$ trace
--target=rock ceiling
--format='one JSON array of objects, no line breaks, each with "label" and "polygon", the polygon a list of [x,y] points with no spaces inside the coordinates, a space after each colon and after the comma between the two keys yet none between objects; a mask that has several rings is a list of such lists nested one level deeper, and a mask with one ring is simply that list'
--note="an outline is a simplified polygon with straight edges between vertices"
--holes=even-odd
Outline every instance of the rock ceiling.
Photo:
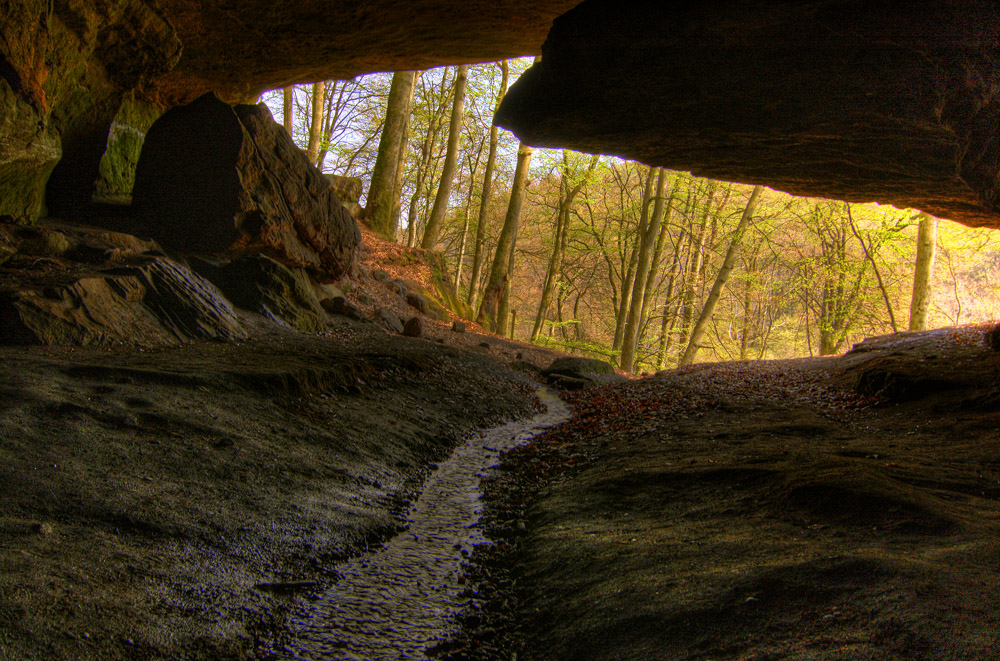
[{"label": "rock ceiling", "polygon": [[1000,226],[1000,14],[995,3],[980,0],[899,2],[718,0],[706,2],[641,4],[604,0],[589,0],[557,19],[543,49],[542,59],[509,90],[497,120],[533,146],[558,146],[621,156],[724,180],[764,184],[796,194],[914,207],[970,225]]},{"label": "rock ceiling", "polygon": [[972,225],[1000,226],[1000,19],[995,3],[984,0],[914,0],[907,2],[844,0],[715,0],[681,3],[635,3],[589,0],[574,8],[575,0],[352,1],[346,0],[75,0],[51,4],[45,0],[0,0],[4,20],[0,29],[0,216],[32,217],[42,211],[41,191],[46,189],[50,212],[67,213],[87,201],[111,122],[123,98],[145,99],[165,108],[212,90],[230,101],[252,98],[262,90],[294,82],[537,53],[545,40],[543,59],[512,88],[497,119],[531,144],[614,154],[721,179],[770,185],[793,193],[910,206]]}]

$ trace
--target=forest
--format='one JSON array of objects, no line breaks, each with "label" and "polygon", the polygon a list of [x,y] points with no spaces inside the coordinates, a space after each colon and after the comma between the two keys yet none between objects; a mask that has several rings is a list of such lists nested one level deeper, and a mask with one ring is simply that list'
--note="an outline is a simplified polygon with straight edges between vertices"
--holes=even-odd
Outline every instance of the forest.
[{"label": "forest", "polygon": [[607,359],[634,374],[697,362],[841,354],[863,338],[900,331],[977,323],[995,318],[1000,301],[1000,241],[993,230],[966,227],[910,209],[790,196],[764,187],[717,181],[617,158],[559,150],[533,149],[492,124],[493,114],[508,85],[532,63],[526,59],[361,76],[267,91],[261,98],[321,171],[363,180],[362,219],[382,238],[444,253],[457,290],[481,325],[496,333],[577,354]]}]

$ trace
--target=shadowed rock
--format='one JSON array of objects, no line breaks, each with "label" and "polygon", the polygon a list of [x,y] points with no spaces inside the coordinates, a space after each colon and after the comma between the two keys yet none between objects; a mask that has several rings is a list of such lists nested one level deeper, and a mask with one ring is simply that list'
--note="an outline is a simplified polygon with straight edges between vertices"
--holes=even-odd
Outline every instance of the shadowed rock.
[{"label": "shadowed rock", "polygon": [[132,206],[148,234],[166,247],[195,252],[233,254],[262,253],[288,266],[307,269],[321,281],[332,282],[349,268],[361,235],[354,220],[338,200],[330,184],[309,161],[264,106],[231,106],[208,94],[189,105],[172,109],[157,121],[148,132],[136,172]]},{"label": "shadowed rock", "polygon": [[221,289],[235,305],[244,309],[262,314],[271,319],[305,332],[320,332],[323,328],[324,311],[303,271],[294,271],[262,255],[249,255],[220,267],[199,260],[195,262],[195,268],[206,278]]},{"label": "shadowed rock", "polygon": [[0,293],[0,344],[56,344],[113,346],[124,343],[145,346],[173,344],[192,339],[241,340],[247,336],[229,303],[212,284],[174,261],[164,258],[147,258],[128,265],[105,269],[62,286]]},{"label": "shadowed rock", "polygon": [[826,1],[668,3],[642,4],[589,0],[557,19],[543,48],[543,58],[508,91],[496,120],[530,144],[617,155],[722,180],[764,184],[795,194],[913,207],[970,225],[998,226],[1000,215],[1000,57],[1000,14],[995,3],[978,0],[951,3],[927,1],[909,3]]}]

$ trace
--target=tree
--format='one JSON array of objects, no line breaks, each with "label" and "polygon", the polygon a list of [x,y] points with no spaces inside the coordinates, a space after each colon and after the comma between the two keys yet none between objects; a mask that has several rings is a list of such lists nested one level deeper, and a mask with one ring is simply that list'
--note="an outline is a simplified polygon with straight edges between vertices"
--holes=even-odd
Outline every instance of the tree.
[{"label": "tree", "polygon": [[687,347],[681,361],[681,365],[688,365],[692,364],[722,291],[732,272],[744,233],[748,225],[758,198],[763,187],[757,184],[753,189],[744,210],[739,223],[733,233],[731,241],[721,268],[718,273],[713,287],[702,308],[700,315],[691,332]]},{"label": "tree", "polygon": [[489,276],[477,316],[477,322],[496,333],[499,307],[509,276],[507,269],[510,259],[509,254],[515,247],[515,239],[526,188],[532,153],[532,148],[522,143],[518,150],[517,163],[505,220],[498,241]]},{"label": "tree", "polygon": [[294,86],[282,87],[283,107],[283,125],[290,138],[293,134],[293,108]]},{"label": "tree", "polygon": [[909,330],[925,330],[927,326],[927,319],[931,296],[931,279],[934,267],[937,238],[937,219],[926,213],[921,213],[918,230],[917,251],[914,273],[910,312]]},{"label": "tree", "polygon": [[[483,260],[485,234],[486,230],[488,206],[492,193],[492,185],[498,145],[498,128],[495,123],[491,123],[489,148],[483,181],[476,232],[472,268],[470,278],[467,302],[475,309]],[[508,61],[504,60],[500,62],[501,72],[501,81],[496,103],[496,109],[500,105],[506,92],[509,75]]]},{"label": "tree", "polygon": [[[665,174],[662,168],[652,168],[648,175],[647,190],[655,175],[657,180],[653,213],[648,222],[640,226],[638,241],[638,252],[634,279],[627,317],[624,326],[620,364],[622,369],[632,372],[635,360],[635,350],[639,333],[640,319],[654,245],[660,234],[660,222],[663,214],[665,185]],[[642,216],[645,221],[647,214],[645,207]],[[649,201],[643,202],[648,207]]]},{"label": "tree", "polygon": [[598,155],[592,156],[586,171],[581,175],[570,166],[569,153],[563,149],[560,182],[560,197],[556,217],[555,233],[552,251],[535,320],[530,337],[531,343],[537,339],[546,316],[552,295],[562,270],[569,225],[573,203],[596,166],[599,159]]},{"label": "tree", "polygon": [[461,130],[465,92],[467,81],[468,65],[460,65],[457,72],[447,151],[438,190],[431,213],[428,219],[421,245],[423,249],[429,250],[433,249],[437,241],[443,219],[448,206],[457,158],[459,138]]},{"label": "tree", "polygon": [[393,211],[398,202],[398,184],[397,173],[405,156],[406,133],[416,73],[412,71],[394,72],[390,89],[383,128],[368,195],[364,216],[373,230],[384,239],[394,240],[396,228]]},{"label": "tree", "polygon": [[325,81],[319,81],[313,84],[312,105],[312,111],[310,116],[309,137],[306,153],[311,163],[316,164],[318,160],[319,150],[323,124],[325,92]]}]

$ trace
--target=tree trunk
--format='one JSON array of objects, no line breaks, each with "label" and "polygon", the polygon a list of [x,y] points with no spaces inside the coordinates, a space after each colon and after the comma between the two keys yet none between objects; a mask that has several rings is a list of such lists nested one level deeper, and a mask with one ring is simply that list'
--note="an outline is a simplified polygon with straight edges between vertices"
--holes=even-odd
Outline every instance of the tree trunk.
[{"label": "tree trunk", "polygon": [[655,168],[650,167],[647,173],[647,178],[644,186],[643,199],[641,205],[640,219],[631,250],[627,271],[623,280],[621,298],[616,316],[615,333],[612,346],[613,352],[621,349],[624,338],[626,321],[631,302],[633,286],[638,258],[647,220],[649,205],[653,195],[652,184]]},{"label": "tree trunk", "polygon": [[519,223],[514,228],[510,249],[508,255],[508,259],[502,296],[499,303],[497,313],[497,327],[495,332],[499,335],[504,336],[508,334],[508,325],[510,325],[510,333],[513,333],[513,323],[509,318],[511,288],[514,271],[515,261],[515,252]]},{"label": "tree trunk", "polygon": [[[495,165],[498,142],[498,128],[494,123],[490,131],[490,143],[480,202],[474,249],[472,270],[470,276],[469,291],[467,300],[471,307],[475,309],[482,268],[485,236],[489,203],[492,193],[492,181]],[[508,61],[504,60],[500,62],[501,68],[501,83],[496,105],[497,109],[505,94],[509,76]]]},{"label": "tree trunk", "polygon": [[[654,299],[654,291],[663,253],[669,234],[669,222],[673,208],[673,201],[679,189],[681,179],[678,175],[675,180],[671,193],[662,203],[664,206],[658,209],[654,206],[654,213],[660,217],[659,226],[659,234],[656,241],[643,295],[640,317],[640,329],[648,318],[648,310]],[[637,340],[637,346],[641,343],[642,335],[641,330]]]},{"label": "tree trunk", "polygon": [[930,305],[931,283],[936,253],[937,218],[923,212],[920,216],[918,231],[918,243],[911,302],[909,330],[925,330],[927,326],[927,318]]},{"label": "tree trunk", "polygon": [[[399,232],[399,221],[401,213],[401,198],[408,146],[408,142],[411,113],[409,111],[405,117],[400,143],[392,191],[392,198],[393,202],[390,217],[390,224],[394,232]],[[413,88],[411,86],[410,105],[412,109]],[[418,74],[415,71],[414,75],[415,79]]]},{"label": "tree trunk", "polygon": [[698,288],[698,281],[703,272],[702,265],[706,230],[708,226],[708,217],[711,211],[711,202],[714,197],[713,183],[710,186],[704,212],[696,234],[691,233],[691,245],[689,249],[688,266],[684,279],[684,290],[680,315],[682,324],[679,333],[678,341],[680,345],[686,346],[694,317],[693,308]]},{"label": "tree trunk", "polygon": [[393,220],[393,209],[397,202],[394,198],[396,191],[397,172],[401,161],[401,152],[405,156],[405,138],[416,72],[410,71],[394,72],[387,102],[385,119],[371,181],[364,216],[374,232],[384,239],[395,240],[395,228]]},{"label": "tree trunk", "polygon": [[667,354],[670,348],[670,339],[677,317],[677,306],[672,304],[673,292],[680,266],[681,238],[679,237],[675,249],[674,256],[668,278],[668,283],[664,301],[663,312],[657,354],[657,370],[662,370],[665,366]]},{"label": "tree trunk", "polygon": [[320,141],[322,135],[324,107],[325,103],[325,81],[319,81],[313,84],[312,97],[312,106],[311,119],[309,129],[309,139],[306,153],[309,160],[314,165],[317,163]]},{"label": "tree trunk", "polygon": [[498,311],[507,277],[506,269],[509,259],[509,253],[514,247],[513,241],[516,233],[525,192],[532,153],[532,147],[521,144],[518,151],[517,163],[506,216],[498,241],[485,291],[477,315],[477,322],[495,332]]},{"label": "tree trunk", "polygon": [[283,97],[283,125],[289,136],[293,136],[294,90],[294,86],[287,86],[282,89]]},{"label": "tree trunk", "polygon": [[711,290],[704,304],[698,319],[691,332],[687,347],[681,361],[680,365],[688,365],[692,364],[722,291],[732,272],[744,233],[748,225],[759,195],[763,187],[759,185],[754,187],[732,239],[722,265]]},{"label": "tree trunk", "polygon": [[539,335],[546,316],[553,292],[562,270],[564,252],[566,243],[567,231],[573,202],[579,193],[596,166],[600,156],[593,156],[587,170],[581,179],[571,188],[569,167],[568,152],[563,150],[563,170],[560,182],[560,198],[556,224],[553,248],[543,286],[543,290],[536,317],[530,337],[530,341],[534,342]]},{"label": "tree trunk", "polygon": [[447,149],[444,166],[433,208],[428,219],[421,245],[422,249],[431,250],[435,246],[448,205],[457,160],[458,146],[462,125],[465,92],[467,81],[468,65],[459,65],[457,74]]},{"label": "tree trunk", "polygon": [[660,222],[663,212],[663,197],[665,190],[666,177],[662,168],[654,168],[648,173],[650,184],[655,172],[657,176],[654,210],[639,239],[639,250],[629,309],[624,327],[620,363],[622,369],[631,372],[634,366],[636,345],[638,339],[640,319],[646,287],[646,283],[649,273],[654,242],[659,238]]}]

